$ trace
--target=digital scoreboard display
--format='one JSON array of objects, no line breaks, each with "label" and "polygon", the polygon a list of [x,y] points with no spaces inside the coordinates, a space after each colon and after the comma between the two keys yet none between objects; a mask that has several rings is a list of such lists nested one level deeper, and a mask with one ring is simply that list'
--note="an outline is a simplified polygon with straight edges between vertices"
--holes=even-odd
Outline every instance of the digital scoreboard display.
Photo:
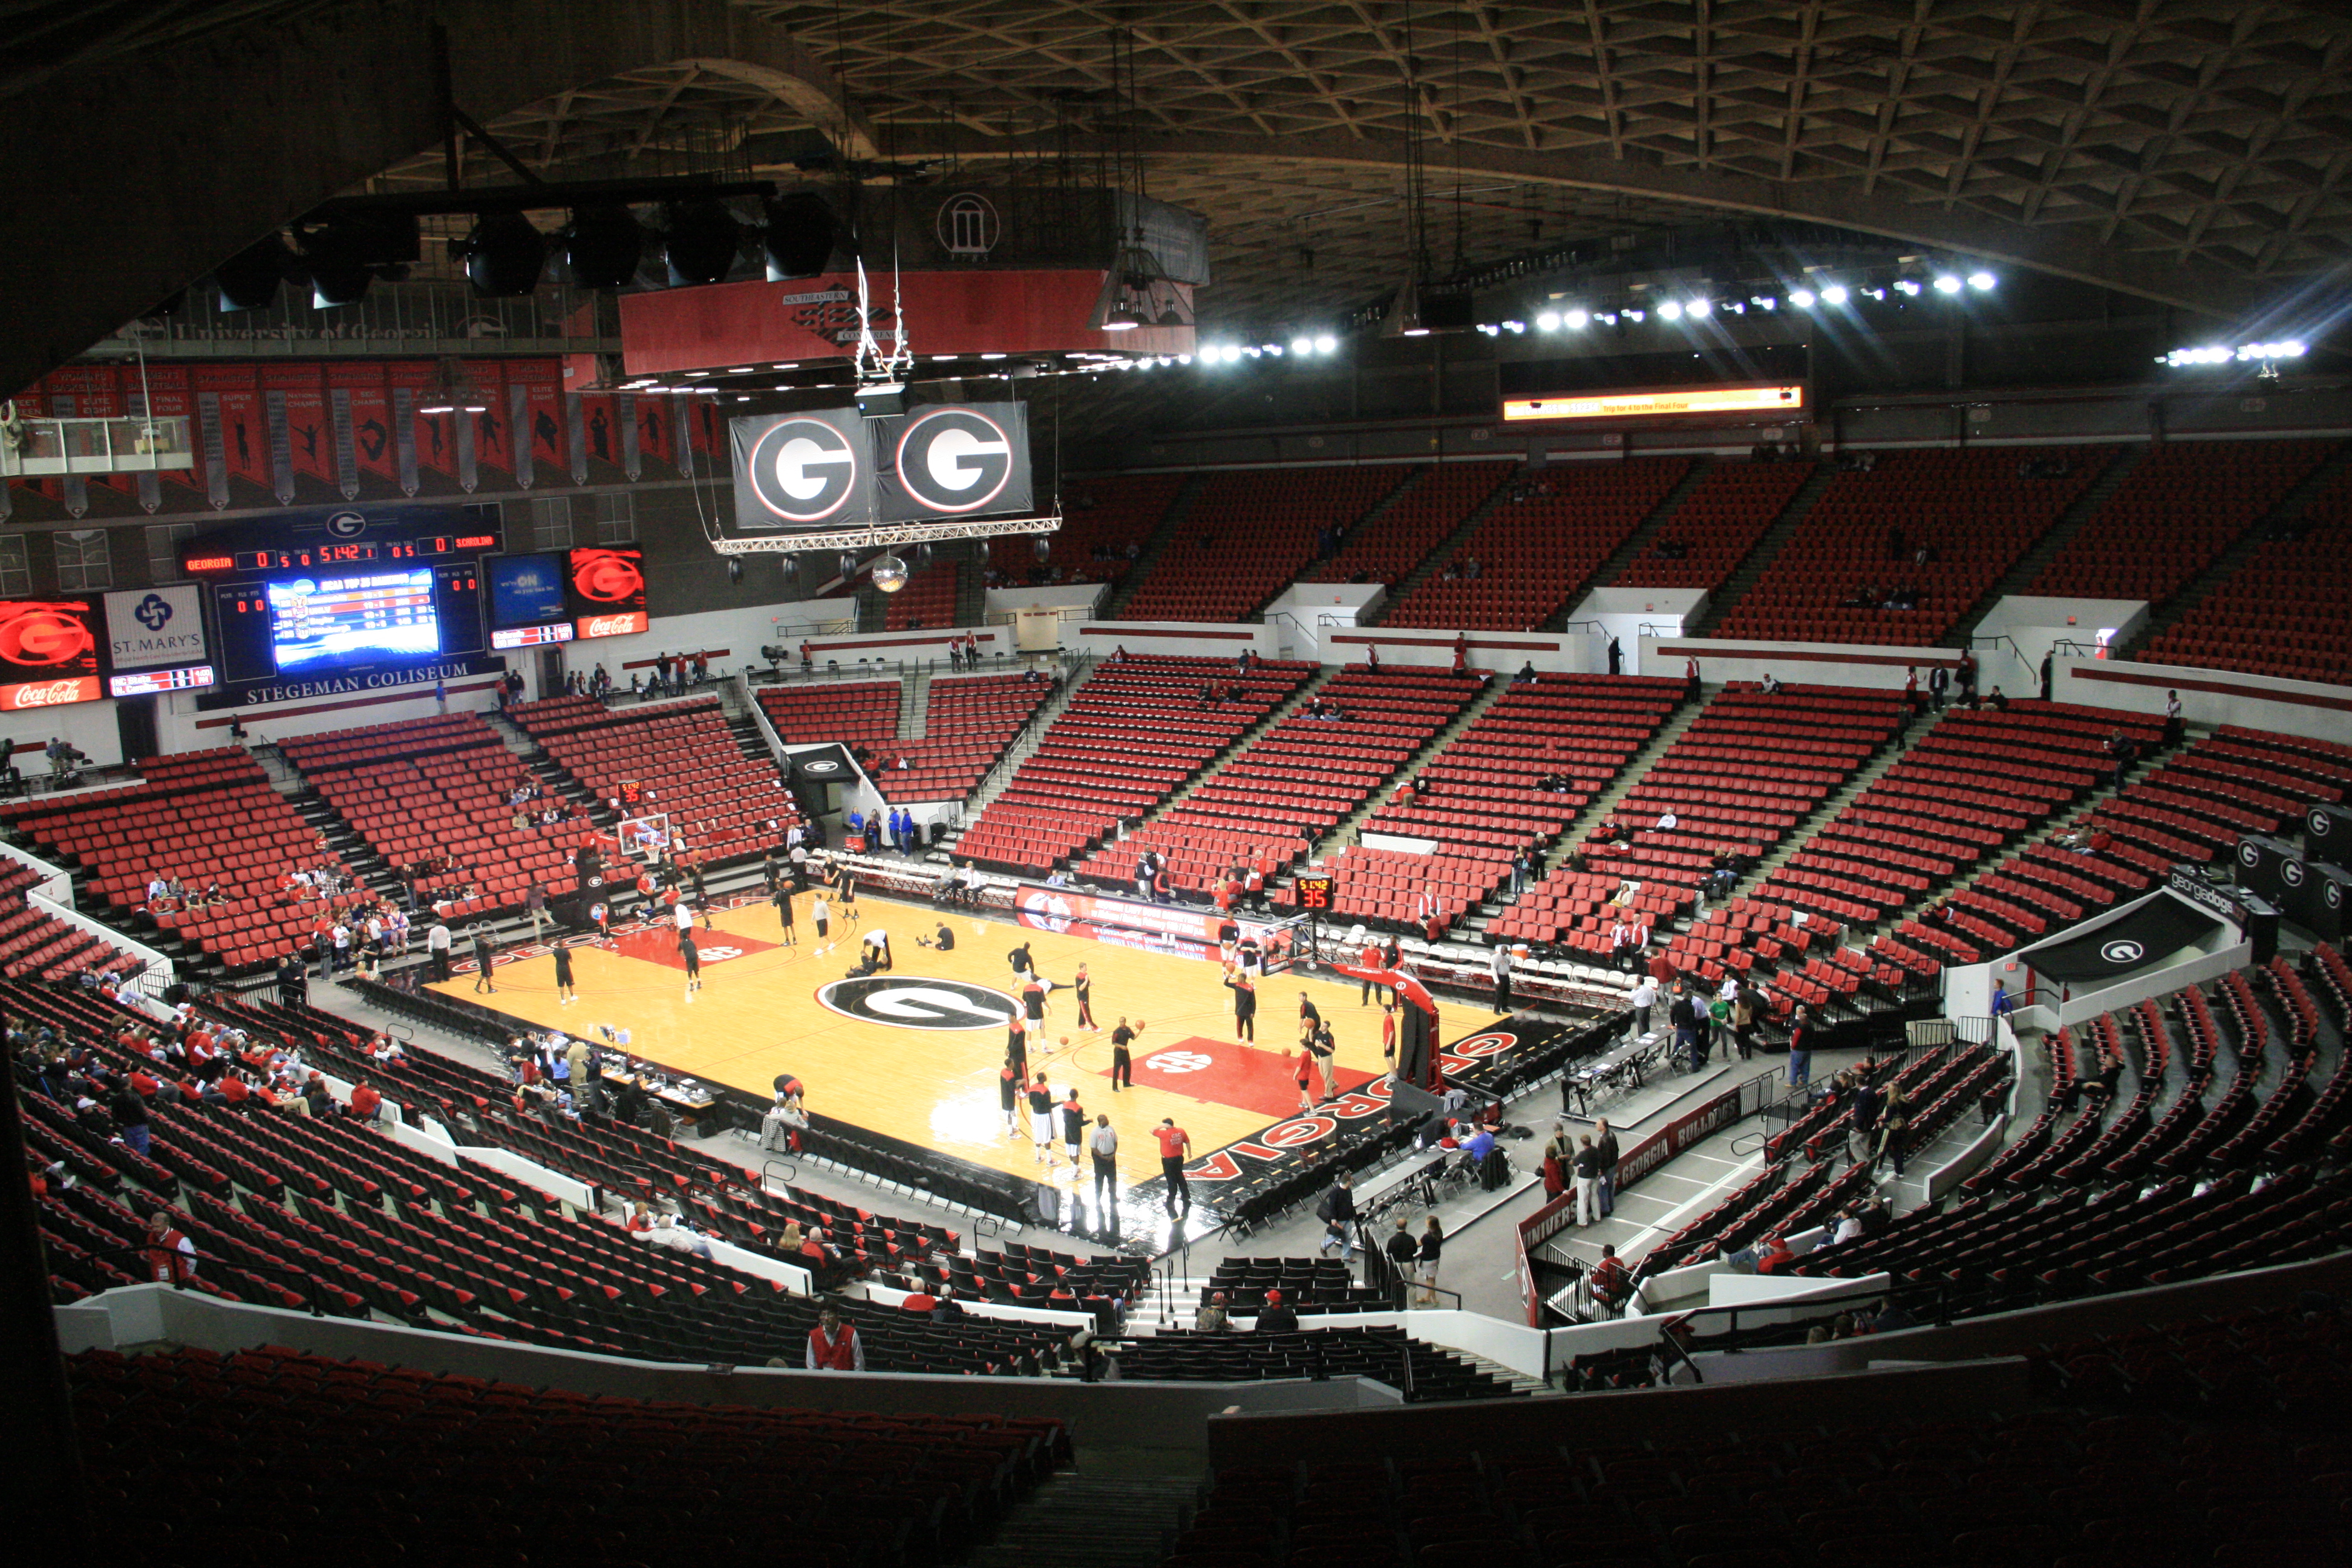
[{"label": "digital scoreboard display", "polygon": [[1781,415],[1802,416],[1806,404],[1803,385],[1783,385],[1673,387],[1590,395],[1505,398],[1501,416],[1507,422],[1636,419],[1660,416]]},{"label": "digital scoreboard display", "polygon": [[384,662],[428,659],[442,651],[433,569],[423,567],[406,571],[299,577],[267,583],[262,591],[269,610],[270,647],[278,672],[290,674]]},{"label": "digital scoreboard display", "polygon": [[1309,911],[1328,910],[1333,908],[1335,879],[1329,874],[1297,877],[1295,885],[1299,909]]},{"label": "digital scoreboard display", "polygon": [[148,669],[113,674],[108,679],[109,695],[117,698],[159,695],[175,691],[206,689],[215,685],[215,671],[209,664],[167,668]]},{"label": "digital scoreboard display", "polygon": [[192,576],[239,575],[432,560],[498,548],[498,534],[433,534],[412,539],[344,542],[323,542],[295,547],[220,551],[194,544],[183,556],[183,568]]}]

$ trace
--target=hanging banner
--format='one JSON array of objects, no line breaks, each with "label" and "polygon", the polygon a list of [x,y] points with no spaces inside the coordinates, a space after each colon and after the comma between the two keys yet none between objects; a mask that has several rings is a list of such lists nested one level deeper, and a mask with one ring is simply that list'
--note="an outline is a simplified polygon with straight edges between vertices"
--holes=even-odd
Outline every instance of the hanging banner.
[{"label": "hanging banner", "polygon": [[349,500],[356,497],[364,479],[383,480],[387,487],[397,482],[399,476],[397,444],[394,439],[388,382],[382,363],[337,363],[327,365],[327,380],[333,398],[339,448],[347,444],[350,461],[349,475],[339,477],[339,486]]},{"label": "hanging banner", "polygon": [[415,362],[394,362],[386,367],[397,484],[404,494],[415,495],[422,487],[423,470],[419,444],[421,417],[415,411],[426,387],[436,378],[433,365]]},{"label": "hanging banner", "polygon": [[[210,489],[215,507],[263,504],[273,489],[265,413],[255,368],[248,365],[200,365],[194,367],[194,383],[209,427],[208,441],[216,436],[219,470]],[[207,458],[216,455],[215,448],[207,445]]]},{"label": "hanging banner", "polygon": [[687,429],[690,450],[688,456],[695,474],[714,478],[730,461],[729,421],[714,397],[706,395],[673,399],[679,419]]},{"label": "hanging banner", "polygon": [[680,399],[666,396],[641,395],[635,398],[633,415],[639,456],[672,469],[678,468],[676,422],[680,413]]},{"label": "hanging banner", "polygon": [[637,416],[637,399],[634,394],[625,392],[615,395],[614,401],[623,469],[629,479],[635,482],[641,476],[642,458]]},{"label": "hanging banner", "polygon": [[567,466],[563,427],[564,413],[560,365],[551,359],[510,362],[505,368],[511,414],[509,437],[516,452],[514,473],[521,488],[532,488],[541,478],[559,481]]},{"label": "hanging banner", "polygon": [[168,498],[173,510],[185,510],[194,503],[205,489],[201,465],[204,445],[200,438],[200,422],[191,387],[191,371],[184,365],[151,365],[144,371],[144,382],[152,413],[161,418],[178,417],[190,421],[192,465],[189,468],[137,476],[143,480],[155,480],[153,487],[142,486],[139,491],[142,507],[151,512],[160,510]]},{"label": "hanging banner", "polygon": [[467,372],[485,407],[472,417],[472,444],[478,485],[493,489],[508,489],[516,465],[513,426],[501,363],[494,361],[469,361]]},{"label": "hanging banner", "polygon": [[906,522],[1028,511],[1034,501],[1024,407],[1009,402],[931,407],[868,421],[877,504],[883,522]]},{"label": "hanging banner", "polygon": [[265,394],[273,400],[273,422],[281,418],[286,435],[289,482],[279,493],[289,500],[306,479],[314,501],[321,492],[336,489],[335,433],[329,411],[321,367],[315,365],[266,366],[264,375]]},{"label": "hanging banner", "polygon": [[735,524],[741,531],[812,530],[869,524],[875,518],[875,489],[866,423],[855,408],[835,408],[737,419],[730,422]]}]

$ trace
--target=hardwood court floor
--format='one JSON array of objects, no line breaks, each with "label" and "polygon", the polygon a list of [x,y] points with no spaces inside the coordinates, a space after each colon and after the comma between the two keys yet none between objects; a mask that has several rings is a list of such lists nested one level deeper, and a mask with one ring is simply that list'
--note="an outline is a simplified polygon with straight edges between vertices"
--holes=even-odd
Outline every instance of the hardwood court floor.
[{"label": "hardwood court floor", "polygon": [[[773,908],[759,902],[716,914],[714,931],[697,931],[705,984],[689,1004],[670,932],[617,931],[612,942],[572,950],[578,1001],[560,1008],[553,991],[553,958],[542,954],[499,963],[495,996],[475,998],[469,973],[429,988],[484,1003],[530,1026],[590,1036],[599,1024],[629,1030],[635,1054],[682,1074],[768,1097],[780,1071],[802,1078],[812,1110],[997,1170],[1040,1178],[1024,1102],[1016,1139],[1005,1131],[999,1089],[1006,1032],[951,991],[922,995],[924,979],[962,983],[1002,994],[999,1016],[1018,996],[1006,954],[1026,940],[1041,973],[1054,984],[1043,1039],[1030,1039],[1031,1072],[1043,1066],[1057,1100],[1075,1083],[1087,1113],[1108,1112],[1120,1138],[1120,1180],[1139,1183],[1160,1173],[1151,1131],[1167,1115],[1190,1132],[1197,1159],[1295,1113],[1298,992],[1306,991],[1335,1030],[1342,1090],[1383,1073],[1379,1005],[1362,1006],[1357,984],[1276,974],[1259,984],[1258,1049],[1238,1043],[1218,964],[1024,928],[962,910],[947,915],[959,944],[947,954],[915,945],[944,918],[935,910],[861,895],[862,927],[833,921],[831,952],[820,954],[805,893],[796,901],[797,946],[782,946]],[[856,963],[860,935],[879,926],[888,931],[896,964],[861,1017],[818,999]],[[1134,1048],[1135,1088],[1111,1092],[1109,1033],[1120,1016],[1147,1022]],[[1442,1037],[1460,1038],[1496,1019],[1486,1007],[1449,1003],[1442,1011]],[[1068,984],[1080,963],[1089,967],[1098,1033],[1078,1030]],[[1056,1120],[1055,1178],[1068,1180]],[[886,1024],[876,1015],[894,1010],[908,1021]]]}]

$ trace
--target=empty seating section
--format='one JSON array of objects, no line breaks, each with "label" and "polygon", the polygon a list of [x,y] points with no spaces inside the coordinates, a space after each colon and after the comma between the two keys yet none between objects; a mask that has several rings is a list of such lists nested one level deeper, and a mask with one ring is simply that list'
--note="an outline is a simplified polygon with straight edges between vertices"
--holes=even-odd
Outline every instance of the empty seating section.
[{"label": "empty seating section", "polygon": [[[348,882],[357,882],[351,868],[318,845],[316,833],[240,748],[224,748],[141,763],[143,784],[119,789],[48,795],[0,808],[0,813],[32,847],[82,872],[83,890],[94,896],[133,934],[151,927],[196,945],[236,973],[252,971],[307,941],[323,908],[314,896],[298,900],[286,886],[289,872],[328,865]],[[222,899],[197,910],[152,910],[147,905],[146,884],[156,876],[179,879],[194,893],[217,881]],[[337,897],[339,908],[376,895],[363,890]]]},{"label": "empty seating section", "polygon": [[889,742],[887,745],[866,742],[874,752],[872,777],[890,802],[961,800],[969,795],[1028,725],[1053,689],[1047,682],[1020,675],[932,678],[928,689],[924,734],[920,740]]},{"label": "empty seating section", "polygon": [[[1434,940],[1476,910],[1508,875],[1508,855],[1500,851],[1441,844],[1428,854],[1354,846],[1324,859],[1324,868],[1336,875],[1332,910],[1334,919],[1361,922],[1376,930],[1410,932]],[[1280,897],[1284,908],[1296,908],[1296,893],[1286,889]]]},{"label": "empty seating section", "polygon": [[1176,534],[1166,541],[1150,574],[1118,613],[1120,619],[1227,622],[1242,619],[1281,591],[1313,558],[1323,531],[1343,531],[1398,488],[1412,470],[1401,465],[1213,472],[1202,482]]},{"label": "empty seating section", "polygon": [[1367,832],[1435,838],[1444,845],[1500,852],[1505,858],[1520,846],[1553,840],[1591,800],[1606,790],[1680,704],[1683,684],[1670,678],[1540,673],[1531,684],[1514,683],[1462,733],[1414,773],[1425,786],[1418,795],[1402,790],[1363,825]]},{"label": "empty seating section", "polygon": [[1379,583],[1393,587],[1448,537],[1517,469],[1514,463],[1442,464],[1425,470],[1376,518],[1356,527],[1335,554],[1309,567],[1301,581],[1318,583]]},{"label": "empty seating section", "polygon": [[1475,575],[1433,574],[1385,615],[1382,624],[1400,626],[1528,630],[1540,625],[1563,606],[1685,477],[1691,460],[1685,458],[1648,458],[1548,468],[1532,476],[1482,518],[1447,565],[1476,564]]},{"label": "empty seating section", "polygon": [[782,743],[790,744],[833,742],[876,752],[897,744],[903,685],[898,679],[831,682],[764,688],[758,691],[759,703]]},{"label": "empty seating section", "polygon": [[9,978],[61,979],[85,971],[130,976],[144,970],[145,961],[32,905],[26,895],[43,880],[39,873],[11,861],[0,861],[0,973]]},{"label": "empty seating section", "polygon": [[1263,1303],[1267,1290],[1280,1289],[1285,1301],[1303,1317],[1339,1311],[1382,1310],[1393,1305],[1386,1289],[1356,1285],[1351,1266],[1341,1258],[1318,1256],[1311,1258],[1224,1258],[1218,1262],[1209,1280],[1199,1288],[1199,1305],[1207,1306],[1221,1292],[1236,1314],[1247,1318]]},{"label": "empty seating section", "polygon": [[962,569],[960,562],[943,561],[912,572],[903,587],[885,598],[885,630],[889,630],[954,626]]},{"label": "empty seating section", "polygon": [[1642,553],[1614,577],[1615,585],[1717,589],[1768,531],[1815,470],[1811,462],[1724,463],[1709,470],[1679,503]]},{"label": "empty seating section", "polygon": [[[550,885],[577,840],[579,823],[516,829],[510,795],[520,785],[539,783],[479,713],[453,714],[282,741],[280,749],[328,804],[394,868],[446,854],[466,868],[479,896],[464,906],[468,914],[519,907],[534,877]],[[529,803],[533,816],[550,805],[543,799]]]},{"label": "empty seating section", "polygon": [[[1830,480],[1752,587],[1734,603],[1712,634],[1718,637],[1924,647],[1936,644],[2026,553],[2113,459],[2108,448],[1910,449],[1876,453],[1868,471],[1843,471]],[[1885,608],[1889,593],[1916,590],[1916,608]]]},{"label": "empty seating section", "polygon": [[1119,1354],[1122,1379],[1242,1381],[1357,1374],[1411,1389],[1417,1401],[1514,1397],[1518,1391],[1458,1353],[1409,1337],[1402,1326],[1380,1325],[1305,1330],[1297,1332],[1201,1333],[1169,1331],[1131,1341]]},{"label": "empty seating section", "polygon": [[[2037,701],[2017,701],[2005,710],[1953,708],[1909,747],[1898,763],[1850,802],[1758,889],[1759,894],[1849,924],[1871,925],[1936,894],[2089,793],[2108,763],[2104,750],[2118,715]],[[2126,726],[2143,745],[2155,742],[2160,726],[2135,716]],[[1956,914],[1969,909],[1965,894],[1948,907]]]},{"label": "empty seating section", "polygon": [[1159,805],[1297,691],[1313,671],[1307,664],[1255,662],[1245,676],[1223,659],[1132,657],[1098,664],[1002,791],[957,842],[956,854],[985,868],[1035,875],[1097,847]]},{"label": "empty seating section", "polygon": [[1309,705],[1323,704],[1339,716],[1317,718],[1306,707],[1293,711],[1219,767],[1214,774],[1159,820],[1094,857],[1080,868],[1082,874],[1103,879],[1126,879],[1139,847],[1157,847],[1167,860],[1168,886],[1180,891],[1202,889],[1230,865],[1255,864],[1267,871],[1288,863],[1357,808],[1469,702],[1479,689],[1473,679],[1433,670],[1380,671],[1349,666],[1315,691]]},{"label": "empty seating section", "polygon": [[566,711],[543,703],[517,720],[572,775],[601,799],[613,802],[631,782],[651,792],[643,812],[667,814],[670,830],[687,852],[712,864],[754,855],[782,841],[767,823],[788,824],[800,815],[771,761],[755,761],[746,753],[714,698],[635,707],[615,713],[589,699]]},{"label": "empty seating section", "polygon": [[[373,1565],[416,1557],[515,1568],[559,1555],[582,1563],[625,1562],[651,1568],[741,1568],[772,1560],[779,1538],[807,1568],[922,1568],[960,1560],[1070,1454],[1059,1422],[982,1415],[872,1415],[643,1401],[310,1356],[267,1346],[229,1355],[189,1347],[131,1356],[97,1350],[68,1358],[68,1372],[89,1480],[100,1551],[173,1568],[232,1562],[341,1560]],[[757,1523],[733,1507],[757,1498]],[[384,1482],[398,1476],[398,1502],[388,1505]]]},{"label": "empty seating section", "polygon": [[[1063,526],[1050,536],[1001,535],[989,541],[989,585],[1042,584],[1053,581],[1074,583],[1119,583],[1129,574],[1132,562],[1129,548],[1139,554],[1189,479],[1181,472],[1119,475],[1073,479],[1064,500]],[[1035,549],[1041,541],[1046,544],[1048,554],[1041,561]]]},{"label": "empty seating section", "polygon": [[2149,601],[2152,607],[2173,596],[2272,510],[2330,453],[2326,441],[2242,441],[2170,442],[2150,451],[2115,492],[2043,569],[2028,593]]},{"label": "empty seating section", "polygon": [[2137,657],[2151,662],[2231,669],[2267,677],[2339,683],[2352,682],[2352,468],[2332,479],[2305,510],[2297,530],[2268,539],[2237,569],[2172,626],[2158,633]]},{"label": "empty seating section", "polygon": [[1036,1246],[1007,1242],[1001,1251],[980,1248],[971,1257],[948,1252],[924,1260],[903,1277],[908,1289],[927,1293],[947,1287],[966,1300],[1060,1310],[1095,1311],[1106,1332],[1113,1331],[1150,1282],[1150,1269],[1147,1261],[1129,1258],[1082,1258]]}]

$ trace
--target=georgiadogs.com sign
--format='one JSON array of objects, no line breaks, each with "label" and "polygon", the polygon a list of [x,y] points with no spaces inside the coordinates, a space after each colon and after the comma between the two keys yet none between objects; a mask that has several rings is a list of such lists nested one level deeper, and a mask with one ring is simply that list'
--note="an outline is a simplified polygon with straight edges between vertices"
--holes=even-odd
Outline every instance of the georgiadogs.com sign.
[{"label": "georgiadogs.com sign", "polygon": [[504,673],[505,659],[493,656],[471,656],[430,665],[294,682],[246,683],[195,697],[198,710],[257,706],[447,681],[467,677]]}]

